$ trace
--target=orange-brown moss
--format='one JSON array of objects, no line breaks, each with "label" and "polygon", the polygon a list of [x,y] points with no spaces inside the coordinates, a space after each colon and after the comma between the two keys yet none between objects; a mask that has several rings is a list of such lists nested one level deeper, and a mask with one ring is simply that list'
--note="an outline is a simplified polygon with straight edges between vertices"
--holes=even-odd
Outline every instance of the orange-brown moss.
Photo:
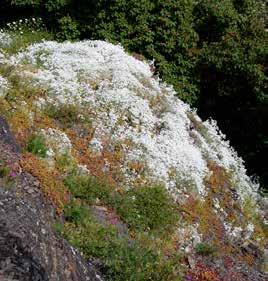
[{"label": "orange-brown moss", "polygon": [[61,213],[65,204],[69,202],[70,197],[68,192],[63,183],[61,176],[57,170],[52,170],[48,169],[47,164],[33,155],[29,153],[25,153],[22,157],[20,163],[23,169],[28,172],[34,176],[39,180],[42,190],[45,195],[49,199],[54,203],[57,213]]},{"label": "orange-brown moss", "polygon": [[[74,154],[74,156],[80,164],[85,165],[89,170],[91,174],[100,179],[105,178],[108,183],[113,186],[117,186],[117,182],[121,180],[120,171],[119,167],[121,164],[121,160],[123,156],[122,150],[118,149],[119,150],[110,151],[106,149],[99,153],[94,152],[89,148],[89,144],[93,136],[94,129],[88,128],[85,134],[84,132],[83,138],[80,137],[78,133],[71,129],[65,130],[68,136],[72,143]],[[110,167],[107,169],[105,168],[108,162]]]}]

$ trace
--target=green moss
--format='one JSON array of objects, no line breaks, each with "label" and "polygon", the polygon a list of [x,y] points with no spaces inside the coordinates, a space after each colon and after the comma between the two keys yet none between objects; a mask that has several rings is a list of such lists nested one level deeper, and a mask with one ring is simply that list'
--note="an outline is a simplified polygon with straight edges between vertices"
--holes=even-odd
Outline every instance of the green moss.
[{"label": "green moss", "polygon": [[64,229],[64,225],[60,222],[56,222],[53,226],[53,227],[57,234],[61,235],[63,233]]},{"label": "green moss", "polygon": [[[118,193],[111,187],[105,183],[99,181],[95,178],[87,175],[82,175],[77,172],[72,172],[66,177],[64,181],[74,199],[64,210],[65,219],[67,221],[63,227],[58,227],[63,235],[69,242],[80,250],[86,258],[98,258],[103,262],[106,280],[114,280],[121,281],[130,280],[141,281],[152,280],[156,281],[169,280],[181,280],[180,277],[179,255],[173,251],[166,257],[161,248],[156,245],[155,240],[159,235],[164,234],[175,226],[178,220],[176,213],[176,206],[172,201],[163,187],[144,187],[131,190],[124,193]],[[97,198],[105,205],[115,210],[126,223],[134,235],[131,237],[120,235],[118,230],[115,225],[102,224],[96,221],[95,217],[90,212],[90,208],[84,207],[95,203]],[[143,238],[146,233],[146,239]]]},{"label": "green moss", "polygon": [[5,167],[0,167],[0,178],[4,178],[7,177],[11,170],[8,166],[3,166]]},{"label": "green moss", "polygon": [[65,178],[65,184],[76,198],[82,199],[91,204],[95,202],[97,198],[101,200],[105,204],[115,209],[122,219],[127,223],[131,230],[138,231],[147,231],[161,234],[171,229],[176,225],[178,218],[176,206],[164,188],[160,186],[148,187],[149,186],[132,189],[123,194],[119,194],[113,191],[114,190],[105,183],[99,181],[93,177],[85,175],[70,174],[69,176]]},{"label": "green moss", "polygon": [[55,156],[55,166],[59,171],[63,173],[66,172],[72,172],[76,167],[76,162],[74,158],[70,155],[67,153],[63,153],[65,154],[60,154]]},{"label": "green moss", "polygon": [[87,217],[87,215],[89,211],[88,209],[74,201],[69,204],[70,205],[65,206],[64,212],[65,218],[68,221],[76,224],[77,226],[79,223],[82,224],[85,217]]}]

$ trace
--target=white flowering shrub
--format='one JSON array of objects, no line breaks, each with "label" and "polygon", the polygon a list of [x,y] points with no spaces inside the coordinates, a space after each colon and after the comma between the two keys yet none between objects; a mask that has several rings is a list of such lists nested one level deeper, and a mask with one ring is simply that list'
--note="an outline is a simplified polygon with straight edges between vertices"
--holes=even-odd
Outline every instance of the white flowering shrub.
[{"label": "white flowering shrub", "polygon": [[[88,145],[93,151],[100,152],[105,149],[112,151],[116,145],[120,144],[124,152],[124,162],[121,168],[125,176],[125,183],[131,185],[140,175],[127,164],[134,162],[141,162],[144,166],[145,176],[148,182],[159,182],[165,185],[170,192],[175,195],[192,190],[202,195],[206,193],[204,181],[210,174],[207,162],[212,161],[224,168],[229,172],[233,180],[239,187],[239,194],[243,196],[243,189],[248,195],[253,189],[253,185],[248,178],[242,161],[224,139],[224,137],[219,131],[214,121],[207,121],[203,123],[189,106],[178,99],[174,90],[154,77],[150,70],[150,65],[126,54],[121,46],[117,46],[101,41],[84,41],[75,43],[65,42],[66,43],[46,42],[32,45],[25,51],[14,56],[10,59],[16,64],[26,63],[39,70],[31,73],[34,83],[47,90],[47,96],[41,98],[40,103],[57,106],[67,105],[71,104],[89,109],[94,113],[94,117],[91,121],[94,129],[94,137]],[[60,150],[64,145],[65,141],[59,141],[56,137],[55,142]],[[51,130],[47,133],[54,138],[55,132]],[[196,127],[194,121],[202,124]],[[66,147],[70,148],[68,140]]]}]

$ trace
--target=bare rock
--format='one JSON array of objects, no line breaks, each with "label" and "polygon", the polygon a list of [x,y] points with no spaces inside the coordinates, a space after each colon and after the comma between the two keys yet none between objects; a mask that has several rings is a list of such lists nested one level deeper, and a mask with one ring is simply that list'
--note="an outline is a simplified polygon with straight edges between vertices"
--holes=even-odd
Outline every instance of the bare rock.
[{"label": "bare rock", "polygon": [[4,143],[9,145],[13,151],[14,152],[20,152],[20,148],[19,147],[16,143],[14,136],[11,132],[7,122],[4,118],[0,116],[0,140]]}]

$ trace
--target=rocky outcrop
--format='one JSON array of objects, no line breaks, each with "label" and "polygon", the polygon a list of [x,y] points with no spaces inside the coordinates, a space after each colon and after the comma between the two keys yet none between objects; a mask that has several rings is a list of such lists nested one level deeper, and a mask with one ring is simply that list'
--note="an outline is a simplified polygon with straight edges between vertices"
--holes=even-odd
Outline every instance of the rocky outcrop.
[{"label": "rocky outcrop", "polygon": [[[198,281],[265,281],[267,245],[267,202],[258,193],[259,185],[247,173],[242,160],[230,145],[213,120],[202,121],[194,110],[178,99],[172,87],[159,80],[152,72],[150,65],[127,54],[122,47],[101,41],[66,42],[62,43],[43,41],[11,56],[4,49],[0,63],[5,68],[12,68],[0,74],[0,105],[1,115],[6,117],[15,134],[17,142],[28,152],[22,154],[20,162],[14,138],[8,129],[0,130],[3,142],[0,147],[0,155],[9,168],[2,171],[6,178],[2,180],[1,209],[3,240],[16,241],[16,252],[8,248],[3,253],[10,253],[1,264],[6,277],[16,279],[17,269],[25,276],[36,275],[36,280],[97,280],[98,276],[93,269],[94,263],[108,279],[117,281],[176,280],[182,276],[187,280]],[[133,196],[128,192],[161,185],[177,207],[172,211],[180,217],[165,236],[148,227],[132,226],[127,217],[134,218],[142,225],[141,209],[147,201]],[[161,266],[156,257],[148,267],[134,260],[138,254],[122,257],[121,252],[129,254],[129,245],[132,241],[140,246],[149,248],[162,255],[165,270],[178,254],[183,259],[175,261],[168,275],[155,274],[154,262]],[[56,211],[65,215],[66,221],[61,234],[80,250],[90,261],[90,268],[72,248],[53,231]],[[18,250],[22,262],[22,267],[15,267]],[[140,279],[128,277],[137,272],[145,273]],[[133,268],[129,269],[128,262],[134,256]],[[155,207],[150,207],[150,211],[156,215]],[[151,200],[152,192],[145,194]],[[114,249],[118,245],[119,255]],[[116,243],[110,242],[113,236]],[[157,206],[161,213],[163,208]],[[133,210],[128,209],[133,204]]]},{"label": "rocky outcrop", "polygon": [[54,227],[56,221],[53,207],[43,196],[38,187],[39,183],[36,179],[29,174],[20,170],[19,165],[19,155],[14,152],[19,150],[9,129],[4,119],[0,118],[1,123],[0,134],[0,152],[2,167],[6,162],[11,169],[10,174],[0,177],[0,280],[4,281],[72,281],[96,281],[102,280],[93,266],[85,261],[78,252],[63,239],[56,234]]}]

